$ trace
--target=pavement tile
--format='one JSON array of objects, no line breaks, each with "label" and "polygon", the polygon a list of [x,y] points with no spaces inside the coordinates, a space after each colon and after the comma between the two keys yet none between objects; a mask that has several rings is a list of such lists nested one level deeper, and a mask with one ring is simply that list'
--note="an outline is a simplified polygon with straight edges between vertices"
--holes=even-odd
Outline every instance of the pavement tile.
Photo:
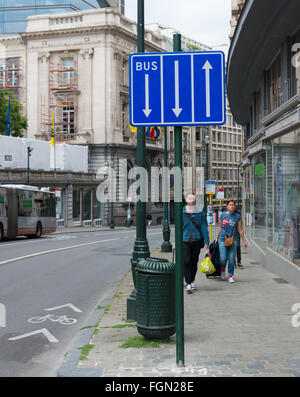
[{"label": "pavement tile", "polygon": [[[127,298],[133,289],[133,285],[131,273],[127,273],[119,284],[117,294],[110,303],[109,309],[100,320],[98,334],[93,336],[92,341],[95,347],[90,353],[87,361],[80,361],[78,368],[104,368],[103,376],[142,376],[187,377],[191,376],[224,377],[228,376],[241,377],[282,376],[300,376],[300,351],[299,342],[300,334],[291,327],[291,306],[299,300],[299,289],[289,284],[278,285],[272,278],[276,277],[261,266],[248,265],[253,260],[246,254],[243,255],[244,270],[237,269],[235,273],[236,283],[232,286],[217,279],[208,279],[198,271],[196,281],[199,290],[188,296],[184,295],[185,325],[185,359],[186,371],[177,371],[176,360],[176,344],[164,345],[157,349],[145,348],[139,349],[135,348],[121,349],[122,342],[133,336],[139,336],[136,327],[129,327],[126,321]],[[164,254],[155,252],[155,256],[170,258],[170,254]],[[111,328],[122,323],[125,328]],[[171,340],[176,340],[174,335]]]}]

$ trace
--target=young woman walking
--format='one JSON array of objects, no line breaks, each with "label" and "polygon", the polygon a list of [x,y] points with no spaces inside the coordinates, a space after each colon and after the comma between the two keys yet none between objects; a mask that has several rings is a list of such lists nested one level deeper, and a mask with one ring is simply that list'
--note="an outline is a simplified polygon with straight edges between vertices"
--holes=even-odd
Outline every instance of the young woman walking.
[{"label": "young woman walking", "polygon": [[[234,269],[236,254],[239,243],[239,235],[243,240],[245,248],[249,247],[248,246],[246,241],[242,223],[242,219],[240,214],[236,212],[235,201],[230,199],[227,203],[227,209],[220,215],[219,228],[216,240],[219,244],[220,255],[221,269],[221,277],[224,281],[226,279],[225,272],[227,261],[228,263],[228,281],[231,283],[236,282],[233,278],[234,273]],[[231,246],[226,246],[225,241],[227,237],[233,237],[234,244]]]},{"label": "young woman walking", "polygon": [[196,288],[194,283],[197,271],[197,266],[201,249],[205,244],[207,251],[209,247],[209,236],[208,234],[206,217],[203,211],[199,208],[195,206],[196,202],[196,198],[194,194],[188,194],[185,199],[187,204],[184,208],[183,213],[183,239],[184,271],[184,275],[187,286],[186,293],[191,294]]}]

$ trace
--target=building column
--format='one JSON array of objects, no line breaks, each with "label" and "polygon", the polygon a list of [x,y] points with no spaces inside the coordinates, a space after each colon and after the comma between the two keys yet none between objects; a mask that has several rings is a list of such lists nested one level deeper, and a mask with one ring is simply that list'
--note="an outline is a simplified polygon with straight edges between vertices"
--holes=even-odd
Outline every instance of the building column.
[{"label": "building column", "polygon": [[79,109],[82,109],[78,114],[78,123],[79,133],[84,134],[89,134],[93,138],[92,111],[92,67],[94,50],[92,48],[90,49],[80,51],[78,60],[79,84],[80,94],[78,102]]},{"label": "building column", "polygon": [[65,193],[65,227],[72,227],[73,225],[73,185],[70,184],[66,186]]}]

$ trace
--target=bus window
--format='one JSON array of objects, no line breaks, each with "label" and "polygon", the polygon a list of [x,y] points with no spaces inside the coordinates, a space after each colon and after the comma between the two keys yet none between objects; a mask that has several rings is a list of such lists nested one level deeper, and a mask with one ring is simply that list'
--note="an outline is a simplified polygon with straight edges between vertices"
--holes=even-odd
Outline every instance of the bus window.
[{"label": "bus window", "polygon": [[28,217],[32,216],[33,208],[33,192],[21,191],[22,190],[18,191],[19,205],[19,216],[25,217],[27,216]]},{"label": "bus window", "polygon": [[6,198],[6,192],[1,190],[0,191],[0,217],[6,217],[6,209],[7,205]]}]

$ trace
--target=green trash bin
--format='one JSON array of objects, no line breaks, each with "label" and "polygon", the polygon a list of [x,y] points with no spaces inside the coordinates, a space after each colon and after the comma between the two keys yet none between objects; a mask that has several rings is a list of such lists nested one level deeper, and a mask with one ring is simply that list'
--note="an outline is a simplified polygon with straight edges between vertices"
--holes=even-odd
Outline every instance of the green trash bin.
[{"label": "green trash bin", "polygon": [[138,332],[145,337],[155,339],[165,339],[176,333],[175,292],[175,265],[166,259],[156,258],[141,259],[136,266],[136,288],[137,292],[136,303],[136,319]]}]

